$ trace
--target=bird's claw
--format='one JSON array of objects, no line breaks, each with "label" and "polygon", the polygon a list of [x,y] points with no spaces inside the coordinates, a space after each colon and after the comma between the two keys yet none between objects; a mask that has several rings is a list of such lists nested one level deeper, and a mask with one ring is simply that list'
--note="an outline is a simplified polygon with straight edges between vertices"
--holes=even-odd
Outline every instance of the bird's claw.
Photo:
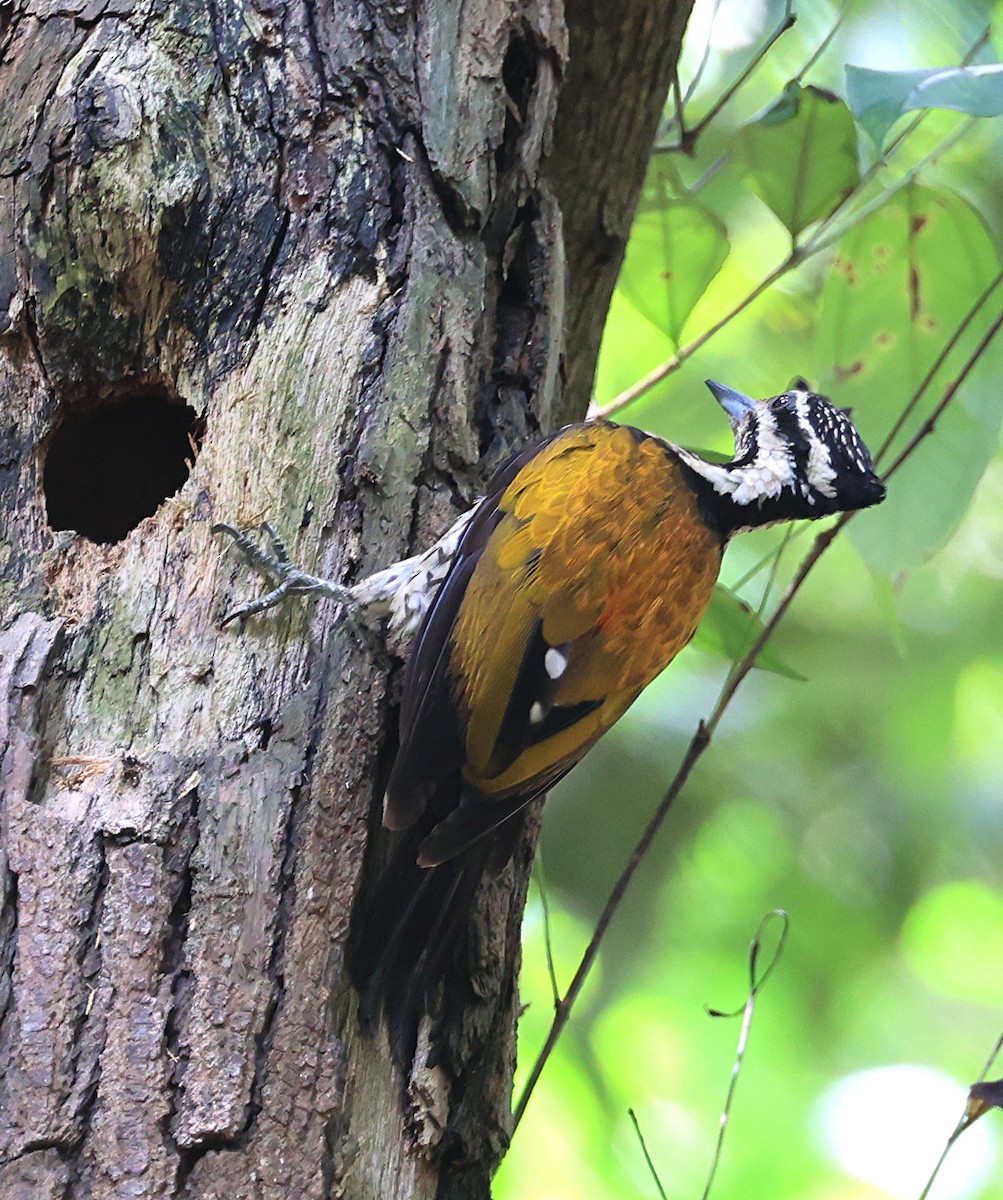
[{"label": "bird's claw", "polygon": [[251,565],[271,580],[277,580],[277,585],[267,594],[234,609],[221,618],[221,628],[237,619],[244,620],[279,604],[289,595],[314,593],[331,597],[346,605],[353,603],[349,589],[332,581],[307,574],[293,565],[281,537],[270,522],[263,522],[261,528],[271,543],[272,553],[267,553],[245,532],[225,522],[212,525],[211,532],[229,534]]}]

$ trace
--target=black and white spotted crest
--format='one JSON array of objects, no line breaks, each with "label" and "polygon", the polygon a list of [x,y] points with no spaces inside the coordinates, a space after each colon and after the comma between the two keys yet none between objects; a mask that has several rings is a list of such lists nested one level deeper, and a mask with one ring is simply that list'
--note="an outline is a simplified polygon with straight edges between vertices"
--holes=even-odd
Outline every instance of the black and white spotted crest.
[{"label": "black and white spotted crest", "polygon": [[735,434],[735,456],[729,464],[710,464],[683,450],[680,456],[710,484],[726,532],[798,518],[817,518],[870,506],[883,500],[885,491],[867,448],[846,412],[831,403],[828,398],[811,392],[800,379],[786,393],[758,402],[726,386],[708,381],[708,385],[728,414]]}]

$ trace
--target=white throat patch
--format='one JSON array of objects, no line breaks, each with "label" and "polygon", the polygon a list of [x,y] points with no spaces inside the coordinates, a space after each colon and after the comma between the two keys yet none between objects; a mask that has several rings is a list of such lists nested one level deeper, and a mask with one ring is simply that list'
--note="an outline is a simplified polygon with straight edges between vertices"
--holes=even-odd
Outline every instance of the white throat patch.
[{"label": "white throat patch", "polygon": [[807,461],[798,469],[789,438],[780,429],[776,416],[767,404],[759,404],[752,414],[752,424],[739,434],[738,457],[742,457],[742,446],[753,440],[757,451],[751,461],[738,465],[712,464],[681,448],[675,448],[685,462],[707,480],[718,494],[730,498],[736,505],[749,506],[776,498],[786,491],[802,496],[810,505],[816,502],[816,494],[832,499],[836,494],[836,472],[832,465],[830,451],[812,424],[809,411],[810,395],[807,391],[793,391],[787,394],[794,397],[794,415],[808,448]]},{"label": "white throat patch", "polygon": [[764,407],[756,412],[755,433],[757,444],[756,455],[751,462],[738,466],[710,463],[683,449],[678,450],[684,461],[706,479],[720,495],[729,497],[735,504],[746,506],[780,496],[785,489],[790,490],[796,488],[796,473],[788,441],[778,433],[775,419]]}]

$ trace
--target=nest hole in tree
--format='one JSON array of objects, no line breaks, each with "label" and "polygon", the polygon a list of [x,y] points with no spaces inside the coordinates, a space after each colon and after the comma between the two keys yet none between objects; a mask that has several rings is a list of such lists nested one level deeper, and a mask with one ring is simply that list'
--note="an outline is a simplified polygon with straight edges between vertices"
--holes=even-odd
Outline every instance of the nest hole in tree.
[{"label": "nest hole in tree", "polygon": [[49,527],[55,530],[72,530],[97,543],[118,542],[185,484],[200,449],[204,435],[204,419],[160,385],[116,396],[96,407],[66,411],[50,436],[44,464],[42,481]]}]

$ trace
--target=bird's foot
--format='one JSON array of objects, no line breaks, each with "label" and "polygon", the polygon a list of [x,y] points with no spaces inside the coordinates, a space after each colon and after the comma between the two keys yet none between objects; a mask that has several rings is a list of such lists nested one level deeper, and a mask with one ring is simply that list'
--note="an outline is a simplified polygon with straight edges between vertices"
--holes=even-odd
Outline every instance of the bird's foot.
[{"label": "bird's foot", "polygon": [[212,533],[226,533],[231,537],[252,566],[277,585],[267,594],[231,610],[222,618],[221,627],[237,619],[242,620],[278,605],[289,596],[313,594],[332,598],[350,609],[355,608],[356,602],[350,589],[334,581],[311,575],[295,567],[281,538],[270,522],[264,522],[261,527],[271,544],[271,553],[266,552],[248,534],[229,524],[219,523],[212,526]]}]

